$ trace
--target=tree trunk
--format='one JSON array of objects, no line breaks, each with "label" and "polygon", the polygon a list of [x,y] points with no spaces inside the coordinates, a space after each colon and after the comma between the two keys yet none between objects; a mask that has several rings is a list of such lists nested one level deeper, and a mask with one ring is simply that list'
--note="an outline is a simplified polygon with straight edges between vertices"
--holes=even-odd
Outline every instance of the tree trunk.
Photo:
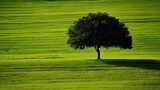
[{"label": "tree trunk", "polygon": [[95,47],[97,54],[97,59],[100,60],[101,59],[100,55],[100,51],[99,47]]}]

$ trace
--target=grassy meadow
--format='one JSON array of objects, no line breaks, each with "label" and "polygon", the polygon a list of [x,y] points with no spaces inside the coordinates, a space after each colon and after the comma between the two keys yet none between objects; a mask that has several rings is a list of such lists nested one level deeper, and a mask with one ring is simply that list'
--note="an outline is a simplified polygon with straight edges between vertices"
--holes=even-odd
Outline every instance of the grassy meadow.
[{"label": "grassy meadow", "polygon": [[[0,90],[137,90],[160,90],[160,0],[0,0]],[[69,26],[73,25],[74,21],[91,12],[107,12],[111,15],[117,17],[120,21],[125,22],[133,38],[133,50],[125,50],[117,48],[108,48],[110,49],[101,48],[102,61],[100,62],[96,61],[97,56],[94,48],[88,48],[84,50],[75,50],[69,47],[66,43],[68,38],[67,34],[67,30]]]}]

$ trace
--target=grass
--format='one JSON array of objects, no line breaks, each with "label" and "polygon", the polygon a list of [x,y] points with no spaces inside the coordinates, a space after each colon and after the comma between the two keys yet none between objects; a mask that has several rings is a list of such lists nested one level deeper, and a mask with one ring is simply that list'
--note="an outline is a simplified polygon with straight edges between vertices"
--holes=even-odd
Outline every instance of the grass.
[{"label": "grass", "polygon": [[[159,90],[160,86],[160,39],[160,26],[160,4],[159,0],[89,0],[22,0],[0,0],[0,90],[47,90],[45,89],[52,90],[73,90],[135,90],[135,89],[142,90]],[[96,56],[96,52],[93,48],[89,48],[84,50],[74,50],[69,47],[66,43],[67,39],[67,28],[72,25],[74,21],[90,12],[97,12],[100,11],[107,12],[111,15],[115,16],[125,23],[129,29],[130,32],[133,37],[133,50],[126,50],[115,48],[104,49],[103,47],[101,50],[103,60],[99,62],[95,60]]]},{"label": "grass", "polygon": [[84,60],[65,60],[67,61],[61,60],[45,60],[47,61],[41,60],[28,61],[22,60],[18,61],[18,60],[15,61],[1,62],[1,89],[16,89],[20,90],[25,89],[33,90],[38,89],[38,90],[49,89],[56,89],[60,90],[65,89],[69,89],[90,90],[92,89],[97,90],[107,90],[105,89],[114,90],[126,90],[131,89],[131,90],[136,88],[140,90],[152,90],[150,89],[158,90],[159,88],[160,79],[159,76],[160,72],[159,71],[159,67],[154,67],[160,65],[160,62],[158,61],[146,59],[147,60],[116,60],[118,59],[107,60],[103,59],[101,63],[95,60],[89,59],[91,60],[86,60],[82,59]]}]

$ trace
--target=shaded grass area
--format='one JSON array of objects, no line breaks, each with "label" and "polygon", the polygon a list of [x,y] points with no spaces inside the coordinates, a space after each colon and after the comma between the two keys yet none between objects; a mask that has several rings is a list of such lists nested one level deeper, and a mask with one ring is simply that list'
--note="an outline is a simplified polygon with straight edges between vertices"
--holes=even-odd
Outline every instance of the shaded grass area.
[{"label": "shaded grass area", "polygon": [[160,61],[158,60],[154,60],[148,59],[144,60],[146,59],[130,59],[132,60],[124,59],[117,59],[113,60],[102,60],[102,63],[114,65],[119,66],[134,67],[145,69],[156,70],[160,70]]}]

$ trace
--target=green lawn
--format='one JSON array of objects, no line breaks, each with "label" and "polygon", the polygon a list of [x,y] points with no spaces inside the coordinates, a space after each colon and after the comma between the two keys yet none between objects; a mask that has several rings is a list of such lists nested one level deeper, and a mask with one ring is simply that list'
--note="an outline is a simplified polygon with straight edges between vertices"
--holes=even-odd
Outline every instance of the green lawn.
[{"label": "green lawn", "polygon": [[[160,0],[45,0],[0,0],[0,90],[125,90],[159,90],[160,86]],[[72,25],[74,21],[90,12],[100,12],[98,11],[106,12],[118,18],[128,26],[130,32],[133,37],[133,50],[125,50],[117,48],[101,49],[102,53],[102,62],[98,62],[96,59],[96,53],[94,48],[90,48],[83,50],[76,50],[72,49],[66,44],[68,36],[67,35],[67,28]]]}]

